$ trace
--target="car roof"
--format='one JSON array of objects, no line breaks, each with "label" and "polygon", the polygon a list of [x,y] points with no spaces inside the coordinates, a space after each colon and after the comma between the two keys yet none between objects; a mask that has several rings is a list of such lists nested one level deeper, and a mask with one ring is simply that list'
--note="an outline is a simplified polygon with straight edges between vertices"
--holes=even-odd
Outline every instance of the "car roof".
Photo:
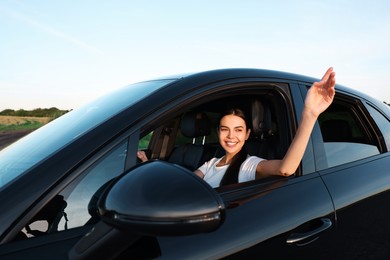
[{"label": "car roof", "polygon": [[[226,80],[226,79],[254,77],[255,78],[259,77],[264,78],[276,78],[295,81],[310,83],[322,80],[318,76],[318,78],[295,73],[274,70],[251,68],[227,68],[223,69],[219,69],[186,73],[178,74],[157,78],[160,79],[191,80],[196,79],[207,79],[214,78],[214,80]],[[382,103],[384,102],[371,96],[360,91],[344,85],[340,84],[336,84],[336,92],[339,90],[359,97],[377,104]]]},{"label": "car roof", "polygon": [[311,77],[303,75],[281,71],[263,69],[249,68],[226,68],[222,69],[218,69],[202,71],[182,73],[173,75],[169,75],[156,78],[154,80],[167,79],[182,79],[187,78],[208,77],[212,77],[210,76],[217,77],[229,78],[248,77],[257,77],[280,78],[292,80],[306,81],[310,82],[318,79]]}]

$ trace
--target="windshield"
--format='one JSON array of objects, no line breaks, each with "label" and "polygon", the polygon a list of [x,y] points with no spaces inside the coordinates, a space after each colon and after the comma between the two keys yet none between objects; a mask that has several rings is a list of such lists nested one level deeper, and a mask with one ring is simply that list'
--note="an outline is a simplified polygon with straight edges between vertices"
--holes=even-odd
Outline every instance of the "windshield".
[{"label": "windshield", "polygon": [[172,82],[175,80],[157,80],[155,81],[150,81],[133,84],[101,97],[90,103],[66,114],[33,132],[10,146],[0,151],[0,188],[53,153],[92,129],[121,111],[142,99],[159,88]]}]

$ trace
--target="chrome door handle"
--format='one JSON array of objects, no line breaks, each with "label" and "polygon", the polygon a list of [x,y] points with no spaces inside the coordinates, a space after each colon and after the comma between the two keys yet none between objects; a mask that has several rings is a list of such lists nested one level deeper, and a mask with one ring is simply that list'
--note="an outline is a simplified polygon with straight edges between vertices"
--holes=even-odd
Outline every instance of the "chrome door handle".
[{"label": "chrome door handle", "polygon": [[[310,238],[324,231],[332,226],[332,222],[330,219],[326,218],[321,218],[320,221],[322,222],[320,226],[317,228],[313,230],[307,232],[301,233],[292,233],[287,240],[286,239],[287,244],[296,244],[300,242]],[[309,241],[308,244],[318,238],[316,237],[312,239],[314,240]],[[308,243],[303,243],[305,244],[297,244],[299,245],[303,245]]]}]

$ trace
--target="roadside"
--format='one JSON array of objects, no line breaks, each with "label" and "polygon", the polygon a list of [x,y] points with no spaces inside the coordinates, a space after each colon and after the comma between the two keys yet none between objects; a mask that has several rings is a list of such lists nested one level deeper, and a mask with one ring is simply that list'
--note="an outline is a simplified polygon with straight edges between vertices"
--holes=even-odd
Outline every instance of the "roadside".
[{"label": "roadside", "polygon": [[6,131],[0,131],[0,150],[1,150],[9,145],[13,143],[19,139],[35,130],[36,129],[27,129],[29,130],[24,130]]},{"label": "roadside", "polygon": [[[45,116],[47,117],[39,116],[33,116],[29,115],[29,111],[22,110],[26,113],[26,116],[5,115],[3,114],[0,115],[0,150],[4,149],[4,148],[13,143],[24,136],[30,133],[51,121],[55,116]],[[40,111],[43,109],[39,110],[38,109],[34,111]]]}]

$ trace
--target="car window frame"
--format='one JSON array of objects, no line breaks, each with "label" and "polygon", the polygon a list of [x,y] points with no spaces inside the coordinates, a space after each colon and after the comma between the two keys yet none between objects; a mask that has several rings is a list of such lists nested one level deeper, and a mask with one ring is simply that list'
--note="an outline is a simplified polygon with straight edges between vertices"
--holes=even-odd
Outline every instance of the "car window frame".
[{"label": "car window frame", "polygon": [[[186,99],[182,99],[178,104],[172,105],[172,109],[165,111],[161,118],[153,118],[154,124],[158,121],[163,120],[171,120],[175,117],[180,116],[184,109],[196,108],[199,104],[209,102],[217,99],[235,95],[247,95],[255,93],[259,95],[270,91],[274,91],[278,93],[285,103],[285,113],[286,113],[288,129],[284,130],[283,134],[289,136],[285,137],[291,142],[296,130],[297,120],[295,106],[295,98],[301,98],[299,93],[298,84],[294,81],[285,79],[273,78],[266,79],[262,78],[244,78],[239,81],[235,80],[231,81],[229,80],[208,85],[203,87],[208,88],[214,85],[218,85],[218,87],[213,87],[211,91],[201,91],[200,95],[196,93],[193,94],[189,101],[181,102]],[[239,190],[243,187],[261,184],[263,182],[267,183],[281,180],[278,178],[268,178],[264,180],[256,180],[238,184],[229,185],[223,189],[224,193],[228,190],[234,191]],[[146,124],[141,130],[141,136],[145,135],[152,130],[151,124]],[[302,165],[300,165],[293,177],[302,176]],[[258,90],[258,85],[270,85],[266,88]],[[171,117],[166,118],[169,113]],[[289,142],[287,145],[286,150],[288,149]],[[314,167],[306,167],[310,169]]]},{"label": "car window frame", "polygon": [[[372,103],[368,101],[362,102],[365,106],[372,119],[373,125],[378,129],[378,133],[380,133],[379,139],[380,138],[384,143],[384,145],[383,150],[389,152],[390,150],[390,119],[389,117],[390,115],[386,115],[386,113]],[[381,123],[386,120],[387,122]]]}]

